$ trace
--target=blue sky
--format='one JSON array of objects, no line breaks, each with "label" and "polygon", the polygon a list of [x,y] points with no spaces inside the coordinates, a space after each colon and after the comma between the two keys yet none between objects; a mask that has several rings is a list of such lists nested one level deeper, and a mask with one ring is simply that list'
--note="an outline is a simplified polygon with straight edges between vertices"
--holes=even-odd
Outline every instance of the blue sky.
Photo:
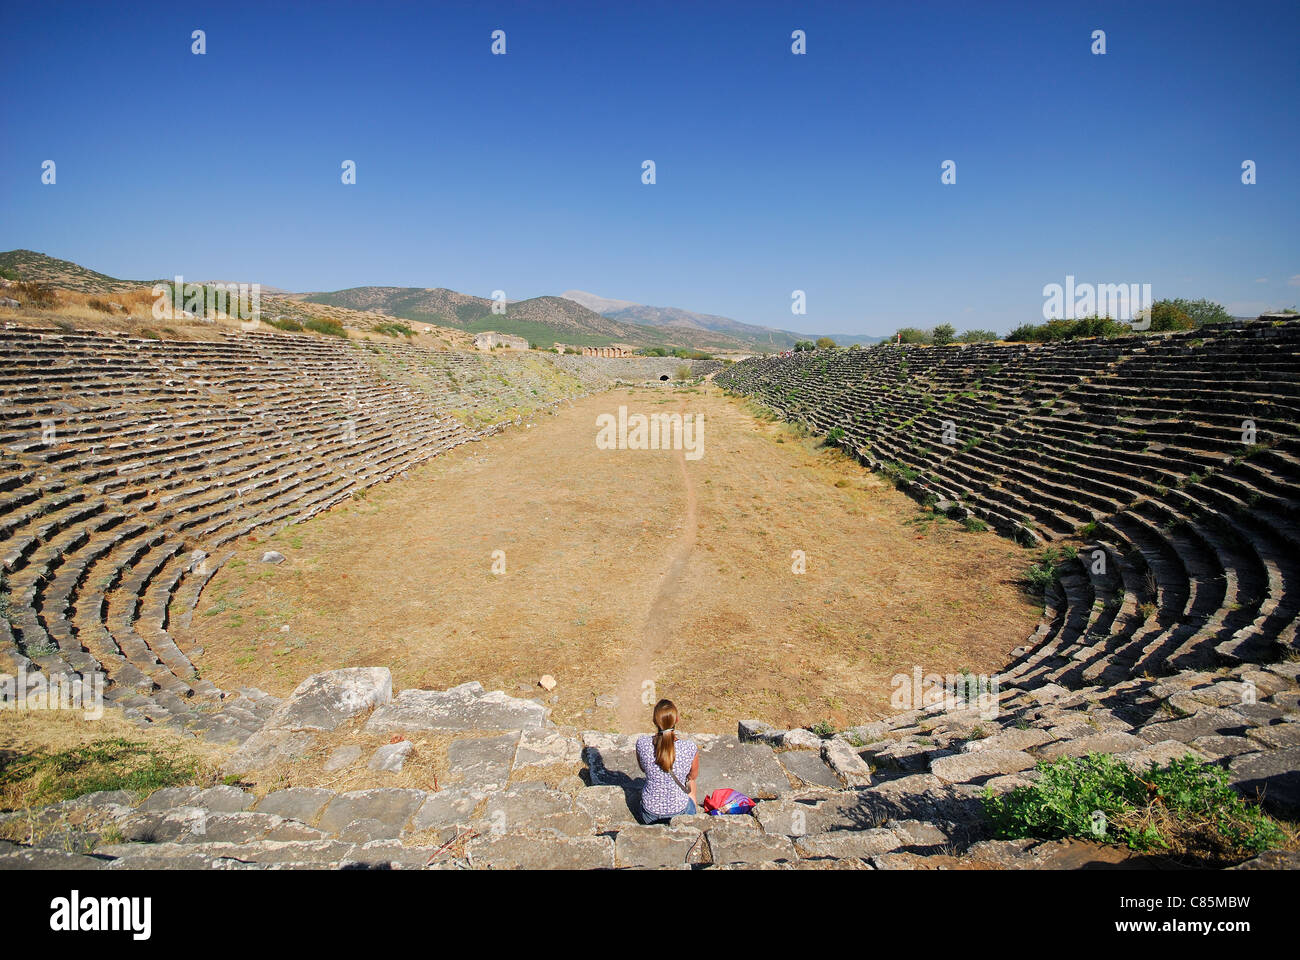
[{"label": "blue sky", "polygon": [[[364,284],[442,286],[484,296],[502,288],[512,300],[577,288],[611,297],[707,312],[798,331],[885,334],[905,323],[1002,330],[1041,318],[1045,283],[1151,283],[1154,296],[1209,297],[1244,315],[1300,301],[1300,3],[558,4],[65,4],[11,5],[0,67],[0,249],[27,247],[116,276],[256,281],[295,290],[329,290]],[[792,290],[807,291],[807,316],[790,314]],[[506,30],[507,55],[490,55],[492,30]],[[791,54],[791,31],[806,30],[807,55]],[[206,30],[207,54],[190,53],[192,30]],[[1106,55],[1090,53],[1092,30],[1106,30]],[[1241,184],[1241,161],[1255,160],[1258,183]],[[357,162],[357,184],[340,183],[342,161]],[[942,161],[956,161],[957,184],[940,183]],[[41,163],[57,162],[57,184],[41,184]],[[641,162],[656,162],[657,184],[641,184]]]}]

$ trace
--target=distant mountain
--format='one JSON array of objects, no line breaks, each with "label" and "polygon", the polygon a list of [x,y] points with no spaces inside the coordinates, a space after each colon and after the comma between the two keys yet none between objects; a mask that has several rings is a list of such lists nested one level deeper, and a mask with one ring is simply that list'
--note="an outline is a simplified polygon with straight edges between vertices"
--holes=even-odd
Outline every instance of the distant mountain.
[{"label": "distant mountain", "polygon": [[606,298],[580,290],[570,290],[560,295],[566,299],[572,300],[593,311],[602,314],[606,314],[629,307],[640,306],[633,301],[619,300]]},{"label": "distant mountain", "polygon": [[621,343],[639,346],[677,346],[709,351],[745,349],[745,344],[734,338],[691,326],[671,325],[652,327],[605,317],[571,298],[544,296],[509,303],[504,314],[492,313],[493,301],[442,288],[359,287],[331,292],[299,295],[301,301],[362,311],[373,310],[414,321],[455,327],[472,333],[490,330],[517,335],[544,346],[557,342],[582,346]]},{"label": "distant mountain", "polygon": [[[798,340],[815,340],[822,334],[802,334],[781,329],[749,324],[722,316],[698,313],[674,307],[657,307],[603,297],[585,291],[571,290],[562,295],[610,319],[651,327],[667,327],[705,331],[733,338],[752,350],[779,350],[792,348]],[[842,345],[877,343],[889,338],[830,334],[831,339]]]},{"label": "distant mountain", "polygon": [[[580,346],[603,346],[615,343],[644,347],[684,348],[710,352],[771,352],[790,348],[799,340],[816,340],[817,336],[744,323],[730,318],[669,307],[654,307],[570,289],[562,296],[542,296],[508,303],[505,314],[492,313],[493,301],[444,288],[365,286],[330,292],[290,294],[263,284],[262,294],[278,298],[282,312],[290,301],[377,315],[381,319],[398,318],[473,333],[490,330],[517,335],[543,346],[556,342]],[[0,267],[22,279],[86,293],[112,293],[151,285],[159,280],[126,281],[27,249],[0,252]],[[841,345],[876,343],[888,338],[832,335]],[[365,329],[368,324],[364,317],[342,316],[345,325]]]}]

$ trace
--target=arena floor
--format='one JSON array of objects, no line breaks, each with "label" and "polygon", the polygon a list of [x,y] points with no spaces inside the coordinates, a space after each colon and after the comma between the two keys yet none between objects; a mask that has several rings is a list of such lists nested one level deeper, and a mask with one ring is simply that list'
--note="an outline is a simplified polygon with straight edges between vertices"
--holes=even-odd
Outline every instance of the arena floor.
[{"label": "arena floor", "polygon": [[[643,690],[678,701],[686,730],[734,733],[736,720],[753,716],[784,727],[827,720],[840,728],[890,713],[891,676],[901,673],[994,673],[1033,630],[1042,610],[1018,585],[1031,554],[1003,538],[939,518],[852,461],[781,424],[757,419],[744,404],[710,387],[621,390],[586,398],[483,442],[468,444],[311,521],[241,547],[207,587],[189,629],[174,632],[201,645],[200,673],[225,689],[252,685],[281,696],[313,672],[344,666],[388,665],[396,688],[443,688],[472,679],[519,696],[525,690],[553,701],[555,722],[622,731],[645,728]],[[634,412],[704,413],[704,455],[696,461],[672,451],[597,449],[596,417],[624,405]],[[288,558],[277,567],[259,559],[270,548]],[[796,549],[806,554],[806,573],[792,573]],[[536,686],[545,673],[558,681],[551,695]],[[504,551],[505,573],[493,573],[494,551]]]}]

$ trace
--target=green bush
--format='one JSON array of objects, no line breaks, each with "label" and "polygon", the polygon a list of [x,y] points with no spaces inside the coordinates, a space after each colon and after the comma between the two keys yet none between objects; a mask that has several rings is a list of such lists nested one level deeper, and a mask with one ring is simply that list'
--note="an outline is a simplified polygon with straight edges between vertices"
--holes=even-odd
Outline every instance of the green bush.
[{"label": "green bush", "polygon": [[1082,758],[1064,757],[1038,763],[1039,780],[998,797],[986,788],[983,799],[984,810],[1000,839],[1081,839],[1123,844],[1139,851],[1158,849],[1222,860],[1239,859],[1286,842],[1286,833],[1257,807],[1244,802],[1229,786],[1226,770],[1203,762],[1190,753],[1163,766],[1152,765],[1145,774],[1136,773],[1112,755],[1091,753]]},{"label": "green bush", "polygon": [[283,319],[265,321],[271,326],[285,331],[296,332],[300,332],[304,329],[302,324],[291,318],[281,318]]},{"label": "green bush", "polygon": [[955,329],[952,324],[944,323],[935,326],[931,333],[931,339],[934,345],[946,345],[953,342],[955,334]]},{"label": "green bush", "polygon": [[1110,318],[1098,317],[1091,317],[1075,320],[1056,319],[1042,324],[1026,324],[1016,328],[1009,333],[1006,339],[1012,342],[1055,342],[1080,338],[1118,336],[1132,332],[1128,325]]},{"label": "green bush", "polygon": [[347,337],[347,333],[340,322],[336,320],[323,318],[311,318],[302,323],[305,329],[330,336]]},{"label": "green bush", "polygon": [[1199,326],[1210,323],[1230,322],[1233,318],[1222,305],[1205,299],[1191,300],[1178,298],[1167,300],[1157,301],[1153,308],[1161,304],[1166,304],[1189,318],[1195,326]]},{"label": "green bush", "polygon": [[919,328],[911,327],[906,327],[896,331],[896,338],[900,343],[907,344],[927,344],[931,342],[931,336],[930,332]]},{"label": "green bush", "polygon": [[1023,579],[1024,584],[1033,594],[1043,595],[1051,585],[1059,580],[1060,574],[1057,564],[1058,556],[1057,551],[1052,548],[1046,548],[1038,560],[1027,569]]},{"label": "green bush", "polygon": [[835,726],[828,720],[823,720],[809,728],[810,732],[823,739],[828,739],[834,736],[836,732]]},{"label": "green bush", "polygon": [[397,337],[410,337],[414,336],[414,332],[410,327],[405,324],[396,322],[387,322],[376,325],[373,329],[376,332],[386,336]]},{"label": "green bush", "polygon": [[1150,331],[1157,332],[1192,329],[1197,325],[1192,317],[1177,307],[1173,301],[1162,300],[1152,304]]}]

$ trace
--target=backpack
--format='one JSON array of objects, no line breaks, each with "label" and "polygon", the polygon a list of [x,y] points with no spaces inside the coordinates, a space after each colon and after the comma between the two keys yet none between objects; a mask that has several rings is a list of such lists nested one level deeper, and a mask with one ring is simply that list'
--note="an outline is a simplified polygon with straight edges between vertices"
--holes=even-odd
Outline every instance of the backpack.
[{"label": "backpack", "polygon": [[721,788],[715,790],[704,799],[703,804],[704,810],[710,815],[733,814],[748,814],[756,804],[754,800],[730,788]]}]

